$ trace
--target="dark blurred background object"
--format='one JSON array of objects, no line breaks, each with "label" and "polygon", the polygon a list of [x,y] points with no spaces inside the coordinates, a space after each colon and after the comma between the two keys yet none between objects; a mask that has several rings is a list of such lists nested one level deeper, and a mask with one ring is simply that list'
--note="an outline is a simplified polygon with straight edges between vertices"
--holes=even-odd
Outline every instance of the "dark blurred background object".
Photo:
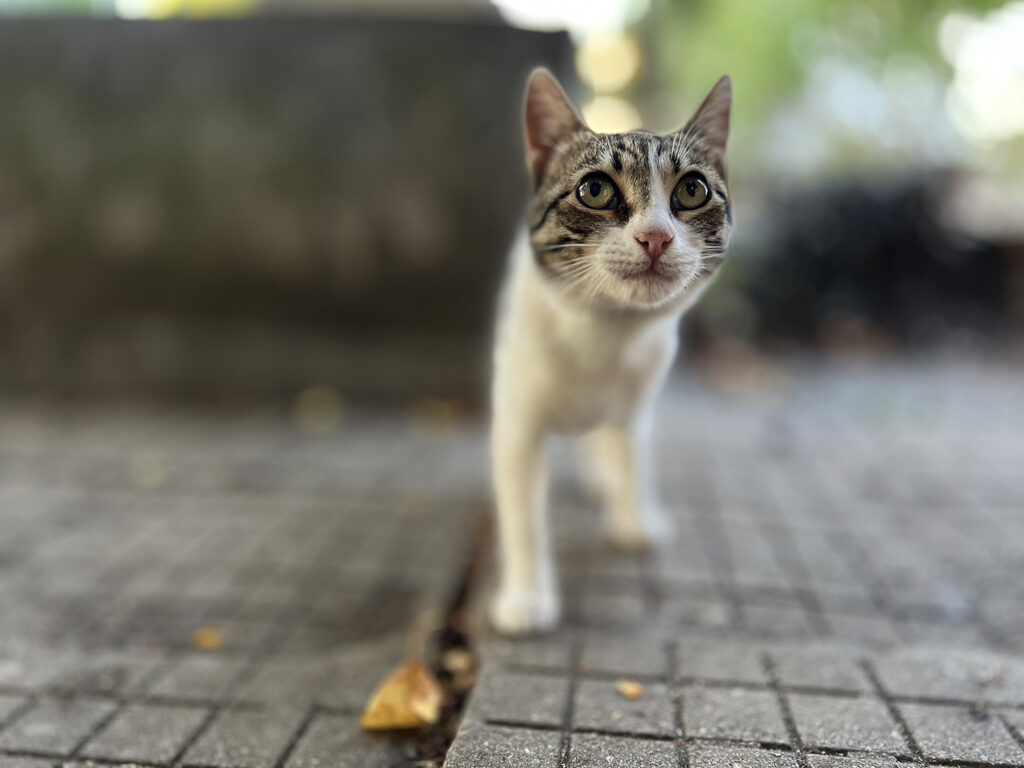
[{"label": "dark blurred background object", "polygon": [[950,193],[963,183],[956,172],[921,173],[910,177],[850,179],[788,190],[765,205],[757,228],[761,238],[756,251],[726,275],[717,295],[732,297],[723,308],[712,295],[711,309],[699,311],[691,324],[693,339],[704,345],[731,334],[762,347],[786,348],[794,345],[835,350],[857,348],[861,351],[934,348],[945,344],[1006,341],[1016,323],[1013,311],[1022,297],[1014,286],[1024,264],[1019,249],[968,234],[948,213]]},{"label": "dark blurred background object", "polygon": [[249,0],[0,0],[0,149],[0,387],[22,393],[193,398],[288,397],[310,390],[366,401],[480,397],[497,286],[526,193],[519,117],[522,84],[530,67],[547,64],[565,81],[598,131],[676,129],[714,79],[728,71],[737,86],[729,167],[738,231],[723,275],[683,326],[690,352],[821,350],[881,354],[948,347],[1019,347],[1024,316],[1024,15],[1021,0],[941,0],[919,9],[885,0],[803,0],[783,7],[745,0],[710,3],[636,0],[429,0],[264,2]]}]

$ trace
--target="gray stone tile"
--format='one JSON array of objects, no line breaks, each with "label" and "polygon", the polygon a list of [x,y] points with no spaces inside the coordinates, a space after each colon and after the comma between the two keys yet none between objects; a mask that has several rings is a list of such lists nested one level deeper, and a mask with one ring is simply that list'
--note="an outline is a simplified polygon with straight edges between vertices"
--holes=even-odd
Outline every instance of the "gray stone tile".
[{"label": "gray stone tile", "polygon": [[690,754],[692,768],[732,768],[737,764],[745,768],[798,768],[799,763],[791,753],[775,750],[740,747],[702,745],[698,744],[691,747]]},{"label": "gray stone tile", "polygon": [[672,741],[662,741],[624,737],[613,737],[591,734],[573,734],[571,742],[569,768],[677,768],[680,764],[679,754],[680,748]]},{"label": "gray stone tile", "polygon": [[798,732],[806,745],[819,748],[850,749],[893,753],[899,755],[910,755],[909,750],[886,706],[879,699],[858,697],[854,698],[816,695],[789,694],[788,701]]},{"label": "gray stone tile", "polygon": [[212,700],[223,696],[245,666],[247,660],[216,653],[205,653],[185,656],[166,674],[160,677],[149,689],[149,695],[204,700]]},{"label": "gray stone tile", "polygon": [[568,670],[573,641],[569,638],[560,638],[556,636],[551,638],[529,639],[514,639],[492,638],[483,649],[484,658],[493,659],[507,665],[515,665],[556,670]]},{"label": "gray stone tile", "polygon": [[665,603],[662,609],[661,621],[668,630],[688,629],[713,629],[727,627],[733,622],[732,608],[724,601],[709,597],[693,598],[674,597]]},{"label": "gray stone tile", "polygon": [[258,670],[234,691],[233,697],[239,700],[250,700],[300,708],[307,706],[321,695],[334,688],[340,680],[332,658],[327,656],[316,656],[311,658],[299,657],[276,658],[261,665]]},{"label": "gray stone tile", "polygon": [[165,762],[172,759],[201,725],[208,713],[208,709],[174,706],[131,704],[93,739],[88,743],[83,751],[85,756],[100,759],[147,762]]},{"label": "gray stone tile", "polygon": [[[624,625],[632,627],[641,624],[645,619],[645,611],[643,601],[639,594],[629,595],[602,593],[586,591],[579,609],[579,621],[586,625],[615,627]],[[567,610],[571,610],[573,606],[567,606]]]},{"label": "gray stone tile", "polygon": [[493,720],[515,723],[526,723],[559,727],[562,723],[569,691],[568,678],[524,673],[509,673],[485,668],[482,673],[472,694],[468,715],[480,721]]},{"label": "gray stone tile", "polygon": [[0,723],[6,721],[11,715],[28,701],[25,697],[14,695],[0,694]]},{"label": "gray stone tile", "polygon": [[685,688],[683,698],[683,714],[684,730],[687,736],[706,738],[719,738],[778,743],[788,743],[788,737],[776,695],[770,691],[756,691],[740,688],[708,688],[693,686]]},{"label": "gray stone tile", "polygon": [[597,639],[585,645],[582,652],[580,671],[584,674],[595,672],[627,676],[632,675],[666,677],[669,673],[665,641],[632,635],[624,638],[613,640]]},{"label": "gray stone tile", "polygon": [[1009,710],[1001,713],[1002,716],[1008,724],[1020,737],[1024,738],[1024,711],[1020,710]]},{"label": "gray stone tile", "polygon": [[760,604],[746,604],[744,610],[747,628],[756,635],[783,639],[816,637],[818,633],[806,610],[799,606],[772,606]]},{"label": "gray stone tile", "polygon": [[84,654],[73,661],[47,682],[49,686],[84,691],[110,693],[127,690],[137,690],[139,685],[154,671],[164,658],[162,654],[142,652],[117,651]]},{"label": "gray stone tile", "polygon": [[729,643],[717,642],[713,643],[681,643],[677,652],[678,666],[678,676],[703,680],[767,684],[768,678],[762,663],[760,650],[756,647]]},{"label": "gray stone tile", "polygon": [[[273,765],[297,732],[305,713],[297,710],[247,711],[222,711],[211,726],[187,752],[184,758],[185,763],[236,765]],[[355,724],[350,721],[345,721],[350,726]]]},{"label": "gray stone tile", "polygon": [[872,648],[888,648],[898,644],[903,640],[898,627],[889,617],[880,615],[845,615],[826,611],[826,619],[835,636],[850,645]]},{"label": "gray stone tile", "polygon": [[390,768],[399,763],[404,751],[395,737],[383,734],[365,733],[359,728],[357,719],[352,717],[321,715],[315,719],[296,745],[286,764],[286,768],[368,768]]},{"label": "gray stone tile", "polygon": [[782,685],[820,688],[847,691],[867,691],[871,689],[869,680],[852,653],[838,650],[826,649],[786,649],[773,652],[772,656],[776,672]]},{"label": "gray stone tile", "polygon": [[995,702],[1024,703],[1024,659],[1006,657],[982,651],[943,651],[928,649],[893,652],[873,661],[883,687],[896,696],[955,698],[970,702],[979,699]]},{"label": "gray stone tile", "polygon": [[317,702],[325,706],[340,709],[357,709],[361,708],[380,682],[388,676],[402,660],[404,651],[401,647],[381,639],[364,647],[347,649],[343,652],[334,656],[334,667],[331,675],[328,679],[330,683],[318,696]]},{"label": "gray stone tile", "polygon": [[1013,763],[1024,763],[1024,750],[1016,743],[999,718],[992,713],[985,712],[975,713],[967,707],[909,704],[899,705],[900,711],[924,755],[929,759]]},{"label": "gray stone tile", "polygon": [[674,722],[674,706],[666,686],[656,683],[644,684],[644,695],[636,700],[627,700],[618,691],[614,680],[583,680],[578,682],[574,705],[574,728],[599,730],[627,734],[673,737],[677,734]]},{"label": "gray stone tile", "polygon": [[15,750],[50,752],[66,755],[107,716],[114,710],[116,705],[112,702],[92,699],[44,699],[17,719],[11,726],[0,734],[0,747]]},{"label": "gray stone tile", "polygon": [[445,762],[445,768],[554,768],[558,768],[561,748],[561,735],[556,731],[508,728],[497,726],[490,726],[474,722],[467,722],[462,726]]},{"label": "gray stone tile", "polygon": [[42,688],[76,661],[77,655],[66,651],[59,651],[33,645],[13,644],[9,647],[0,646],[0,685],[14,686],[28,688]]},{"label": "gray stone tile", "polygon": [[811,754],[806,757],[809,768],[898,768],[901,764],[894,757],[881,755],[861,754],[833,755],[823,755]]}]

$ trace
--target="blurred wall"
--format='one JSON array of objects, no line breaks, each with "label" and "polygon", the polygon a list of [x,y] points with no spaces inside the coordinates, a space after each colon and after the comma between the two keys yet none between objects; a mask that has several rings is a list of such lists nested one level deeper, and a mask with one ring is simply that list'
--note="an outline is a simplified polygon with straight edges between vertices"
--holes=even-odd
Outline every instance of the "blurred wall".
[{"label": "blurred wall", "polygon": [[518,31],[493,23],[419,23],[341,19],[262,19],[236,21],[6,20],[0,25],[0,385],[10,389],[101,393],[286,394],[313,383],[333,383],[349,394],[385,397],[470,391],[480,376],[476,353],[487,337],[495,289],[527,190],[520,138],[520,103],[525,74],[539,63],[568,74],[572,52],[566,35]]}]

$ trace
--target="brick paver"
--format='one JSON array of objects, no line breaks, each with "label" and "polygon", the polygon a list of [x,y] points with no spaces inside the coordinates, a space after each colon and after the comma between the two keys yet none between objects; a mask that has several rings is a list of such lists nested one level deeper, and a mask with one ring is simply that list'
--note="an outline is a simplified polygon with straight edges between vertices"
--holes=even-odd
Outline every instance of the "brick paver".
[{"label": "brick paver", "polygon": [[[307,435],[277,415],[175,414],[149,408],[130,413],[83,409],[32,411],[10,403],[0,413],[0,765],[38,768],[55,765],[231,766],[397,765],[416,758],[408,738],[361,735],[356,718],[376,683],[407,655],[409,630],[425,616],[443,615],[466,559],[468,520],[485,508],[486,484],[478,465],[480,431],[447,422],[428,425],[393,416],[368,418],[353,416],[333,435]],[[200,629],[213,647],[199,649],[195,631]]]},{"label": "brick paver", "polygon": [[[482,647],[487,664],[477,690],[525,670],[568,682],[559,734],[571,765],[668,765],[726,768],[876,768],[926,764],[1024,766],[1024,607],[1020,563],[1024,561],[1024,399],[1013,383],[1020,370],[941,367],[834,370],[797,377],[771,399],[743,403],[681,390],[665,400],[661,424],[663,495],[677,518],[678,541],[646,558],[625,558],[607,550],[587,503],[557,481],[555,509],[567,626],[549,638],[521,643],[490,639]],[[628,702],[615,692],[616,677],[633,677],[644,686],[644,698]],[[526,733],[550,733],[553,725],[534,726],[522,718],[505,743]],[[492,722],[471,704],[462,733]],[[526,711],[531,702],[510,688],[503,708]]]},{"label": "brick paver", "polygon": [[[792,374],[785,386],[753,401],[726,398],[691,380],[676,383],[663,403],[660,431],[664,501],[676,518],[679,538],[664,551],[644,557],[617,556],[603,544],[593,511],[568,481],[569,455],[557,448],[553,508],[566,619],[551,636],[518,642],[492,637],[470,618],[482,668],[446,764],[449,768],[730,767],[877,768],[911,765],[1024,767],[1024,483],[1024,408],[1019,371],[1008,366],[919,363],[855,368],[831,365]],[[329,765],[392,768],[417,761],[416,738],[360,733],[357,716],[374,684],[407,654],[412,628],[445,611],[466,561],[471,520],[488,509],[485,437],[479,424],[442,421],[425,426],[420,415],[352,413],[334,435],[306,435],[275,414],[192,414],[155,410],[38,409],[8,402],[0,413],[0,766],[109,765],[298,768]],[[215,629],[223,647],[199,651],[193,631]],[[644,696],[627,701],[615,686],[620,677],[638,681]],[[473,589],[474,611],[487,595],[483,580]]]}]

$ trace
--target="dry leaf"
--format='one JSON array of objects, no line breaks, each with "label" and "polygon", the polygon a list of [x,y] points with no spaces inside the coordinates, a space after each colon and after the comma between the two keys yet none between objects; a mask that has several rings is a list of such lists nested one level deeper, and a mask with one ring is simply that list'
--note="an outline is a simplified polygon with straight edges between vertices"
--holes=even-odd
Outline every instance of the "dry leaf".
[{"label": "dry leaf", "polygon": [[376,689],[361,717],[360,724],[364,730],[391,730],[415,728],[436,723],[440,718],[442,691],[440,684],[431,672],[419,662],[410,662],[394,670]]},{"label": "dry leaf", "polygon": [[624,698],[628,700],[637,700],[643,697],[644,693],[644,688],[640,683],[634,680],[623,679],[616,682],[616,687],[619,694]]},{"label": "dry leaf", "polygon": [[223,632],[213,627],[201,627],[193,630],[190,636],[190,642],[192,647],[197,650],[208,651],[221,650],[225,644],[225,637]]}]

